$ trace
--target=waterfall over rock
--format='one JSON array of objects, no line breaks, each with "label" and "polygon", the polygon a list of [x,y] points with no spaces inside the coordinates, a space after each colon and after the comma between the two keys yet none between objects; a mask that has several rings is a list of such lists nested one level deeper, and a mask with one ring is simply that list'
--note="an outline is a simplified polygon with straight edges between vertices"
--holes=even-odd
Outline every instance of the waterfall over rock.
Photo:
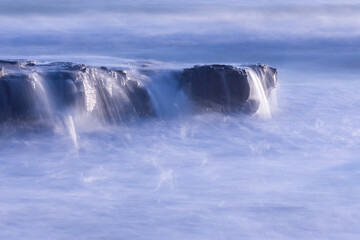
[{"label": "waterfall over rock", "polygon": [[[181,86],[199,107],[207,107],[213,109],[218,109],[226,111],[241,111],[247,113],[256,113],[261,106],[267,104],[267,98],[269,98],[271,90],[276,87],[277,83],[276,69],[263,65],[258,64],[244,67],[236,67],[228,65],[211,65],[197,66],[184,70],[181,77]],[[266,93],[265,99],[259,92],[259,88]]]},{"label": "waterfall over rock", "polygon": [[0,100],[1,120],[8,120],[24,121],[29,120],[44,120],[42,116],[51,115],[50,117],[65,115],[69,114],[76,115],[86,114],[96,118],[105,124],[113,124],[140,116],[153,116],[154,112],[151,105],[149,95],[146,90],[139,81],[128,79],[125,71],[119,70],[111,70],[104,67],[99,68],[70,63],[55,63],[40,65],[33,65],[9,62],[2,62],[4,73],[0,80],[0,90],[1,96]]},{"label": "waterfall over rock", "polygon": [[94,119],[103,125],[112,125],[145,117],[162,117],[181,110],[187,104],[192,105],[193,111],[204,109],[213,111],[255,113],[259,110],[269,112],[268,100],[272,89],[277,86],[277,70],[266,65],[235,66],[225,65],[206,65],[177,70],[169,70],[163,69],[160,74],[155,70],[136,68],[123,69],[102,67],[91,67],[80,64],[60,62],[41,64],[31,61],[0,61],[0,122],[37,122],[51,124],[60,121],[73,123],[77,117],[84,117]]}]

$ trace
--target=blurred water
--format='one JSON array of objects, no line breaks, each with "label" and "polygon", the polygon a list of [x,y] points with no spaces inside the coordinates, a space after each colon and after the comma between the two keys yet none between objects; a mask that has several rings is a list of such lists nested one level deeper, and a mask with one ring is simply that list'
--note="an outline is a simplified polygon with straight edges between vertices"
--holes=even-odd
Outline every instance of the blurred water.
[{"label": "blurred water", "polygon": [[[359,66],[360,6],[358,0],[266,1],[211,0],[147,1],[49,0],[0,0],[0,59],[24,58],[40,62],[69,61],[99,66],[121,66],[148,65],[152,68],[177,68],[198,63],[251,63],[262,62],[278,68],[279,76],[278,98],[270,98],[271,119],[256,115],[205,113],[188,116],[186,97],[175,92],[176,86],[162,73],[148,88],[160,118],[140,120],[106,128],[66,115],[60,124],[64,127],[46,129],[42,126],[0,126],[0,239],[239,239],[358,239],[360,219],[360,95]],[[44,103],[43,109],[48,108],[41,78],[37,78],[38,101]]]},{"label": "blurred water", "polygon": [[2,128],[0,138],[0,238],[5,239],[271,239],[356,239],[360,232],[358,228],[360,221],[360,168],[359,157],[360,153],[359,76],[352,74],[320,74],[279,69],[278,109],[270,119],[238,114],[226,115],[211,112],[192,116],[181,114],[177,118],[141,120],[122,126],[107,128],[79,129],[76,145],[67,132],[48,130],[41,128],[12,127]]},{"label": "blurred water", "polygon": [[66,56],[69,61],[75,62],[75,56],[107,56],[127,58],[155,59],[165,61],[193,63],[205,62],[210,63],[223,63],[227,62],[254,63],[260,62],[278,66],[291,65],[296,68],[303,67],[311,68],[315,65],[319,65],[323,68],[332,69],[336,66],[349,69],[356,69],[359,61],[360,11],[359,0],[322,0],[286,1],[282,0],[270,1],[258,0],[254,1],[230,0],[219,1],[209,0],[190,0],[171,1],[165,0],[147,1],[83,0],[74,1],[68,0],[19,0],[15,1],[0,0],[0,45],[1,51],[0,58],[19,58],[36,59],[51,55],[58,61],[60,55]]}]

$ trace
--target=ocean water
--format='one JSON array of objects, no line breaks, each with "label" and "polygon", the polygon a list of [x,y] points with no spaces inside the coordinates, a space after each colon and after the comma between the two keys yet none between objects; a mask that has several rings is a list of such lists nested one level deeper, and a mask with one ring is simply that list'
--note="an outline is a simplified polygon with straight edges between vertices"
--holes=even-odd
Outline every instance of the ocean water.
[{"label": "ocean water", "polygon": [[358,77],[344,75],[318,76],[303,74],[279,69],[279,87],[276,94],[278,104],[272,103],[272,119],[265,119],[260,115],[226,114],[209,112],[198,114],[180,114],[172,118],[139,120],[123,125],[111,127],[77,126],[77,146],[67,131],[46,130],[40,127],[10,126],[2,128],[0,140],[1,208],[0,220],[2,239],[72,239],[134,239],[298,239],[356,239],[359,233],[359,165],[360,117],[358,113],[360,97],[357,92],[360,83]]},{"label": "ocean water", "polygon": [[[172,2],[159,0],[152,2],[109,1],[105,4],[98,1],[14,1],[0,0],[0,59],[34,59],[39,62],[70,61],[95,66],[134,68],[145,65],[160,73],[151,79],[145,79],[159,114],[153,118],[138,118],[112,125],[103,124],[70,115],[61,122],[51,126],[8,123],[0,125],[0,239],[247,239],[357,239],[360,234],[360,129],[359,18],[359,5],[357,1],[255,1],[251,3],[228,0],[221,3],[206,0]],[[162,69],[178,69],[206,63],[248,64],[259,62],[266,63],[278,70],[278,86],[271,94],[268,110],[262,108],[255,114],[207,111],[191,111],[191,104],[184,95],[177,95],[171,77],[163,73]]]}]

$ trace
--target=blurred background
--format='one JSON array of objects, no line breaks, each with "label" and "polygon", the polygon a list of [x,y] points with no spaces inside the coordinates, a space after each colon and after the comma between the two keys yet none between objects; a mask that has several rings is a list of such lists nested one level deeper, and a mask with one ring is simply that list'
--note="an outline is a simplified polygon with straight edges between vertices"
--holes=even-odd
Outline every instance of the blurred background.
[{"label": "blurred background", "polygon": [[153,59],[162,61],[196,63],[232,62],[241,63],[263,62],[273,65],[299,68],[311,68],[332,70],[335,66],[355,71],[358,66],[360,45],[360,1],[345,0],[285,1],[280,0],[268,1],[261,0],[251,1],[243,1],[227,0],[223,1],[203,0],[184,0],[176,1],[156,0],[151,2],[143,0],[131,1],[127,0],[121,1],[110,0],[105,2],[94,0],[80,1],[60,0],[36,0],[32,1],[22,0],[0,0],[0,58],[49,58],[61,55],[71,61],[76,56],[88,57],[93,56],[101,56],[127,58]]}]

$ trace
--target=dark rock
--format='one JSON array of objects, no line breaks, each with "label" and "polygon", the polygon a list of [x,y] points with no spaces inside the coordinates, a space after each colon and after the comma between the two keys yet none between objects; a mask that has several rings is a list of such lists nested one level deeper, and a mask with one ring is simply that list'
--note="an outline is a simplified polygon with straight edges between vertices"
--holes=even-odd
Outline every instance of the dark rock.
[{"label": "dark rock", "polygon": [[46,79],[47,89],[50,91],[52,102],[57,108],[65,108],[73,106],[76,104],[79,97],[78,93],[79,89],[75,83],[76,77],[74,72],[70,71],[52,71],[48,72],[44,75],[44,79]]},{"label": "dark rock", "polygon": [[[92,115],[107,123],[115,123],[141,116],[154,116],[155,112],[153,108],[151,99],[146,88],[134,80],[128,80],[125,71],[121,70],[113,70],[106,67],[89,67],[82,64],[76,64],[68,62],[58,62],[40,65],[35,66],[35,62],[5,61],[0,61],[0,120],[19,119],[24,120],[40,118],[46,113],[57,115],[74,111],[78,114],[84,113]],[[3,66],[7,67],[7,75],[5,75]]]},{"label": "dark rock", "polygon": [[[134,119],[138,117],[151,117],[156,115],[154,98],[152,99],[148,89],[142,85],[140,79],[136,79],[136,73],[131,81],[126,71],[107,67],[90,67],[83,64],[76,64],[69,62],[58,62],[46,64],[40,64],[30,61],[0,61],[0,121],[19,119],[24,120],[47,120],[49,116],[55,116],[52,120],[67,114],[80,114],[89,115],[107,124],[113,124]],[[266,65],[257,64],[244,67],[235,67],[227,65],[211,65],[197,66],[179,71],[172,71],[168,77],[161,78],[164,84],[170,84],[164,80],[173,80],[172,86],[179,84],[179,90],[182,89],[198,107],[223,111],[242,111],[250,114],[256,112],[259,106],[259,100],[254,97],[253,79],[249,76],[255,74],[262,85],[268,97],[272,89],[277,86],[276,70]],[[138,71],[139,77],[145,76],[150,77],[160,73],[158,69],[147,68]]]},{"label": "dark rock", "polygon": [[226,111],[242,111],[248,113],[252,113],[256,112],[260,104],[258,99],[254,98],[254,88],[253,80],[249,73],[250,69],[254,72],[254,76],[260,80],[267,97],[269,97],[272,89],[276,87],[277,83],[277,73],[276,69],[263,64],[252,65],[241,67],[235,67],[228,65],[207,65],[201,66],[197,65],[192,68],[184,69],[180,77],[180,86],[199,107],[209,107],[215,109]]},{"label": "dark rock", "polygon": [[14,60],[0,60],[0,65],[10,65],[27,66],[34,66],[36,65],[36,61],[30,61]]},{"label": "dark rock", "polygon": [[126,78],[126,72],[123,70],[117,70],[114,72],[116,72],[121,76],[124,78]]},{"label": "dark rock", "polygon": [[67,66],[68,70],[78,71],[85,72],[86,72],[87,68],[84,64],[71,64],[73,63],[70,64]]},{"label": "dark rock", "polygon": [[[3,77],[0,81],[0,92],[1,96],[0,101],[0,108],[4,111],[6,117],[7,116],[24,119],[24,120],[34,118],[38,115],[37,109],[35,89],[34,80],[29,76],[25,74],[17,73],[19,74],[9,74]],[[4,120],[4,116],[0,117]]]},{"label": "dark rock", "polygon": [[196,66],[193,68],[185,69],[180,78],[181,87],[183,87],[187,93],[194,101],[203,106],[218,107],[227,110],[231,110],[242,109],[249,97],[250,91],[250,87],[247,78],[246,70],[226,65],[206,65],[204,66]]},{"label": "dark rock", "polygon": [[136,114],[142,116],[154,116],[155,114],[154,110],[151,103],[151,99],[147,90],[143,87],[137,82],[132,80],[127,80],[126,82],[126,86],[127,92]]},{"label": "dark rock", "polygon": [[7,81],[0,79],[0,121],[2,121],[6,119],[10,116],[10,112],[11,108],[10,103],[10,87]]},{"label": "dark rock", "polygon": [[8,65],[17,65],[20,63],[18,61],[8,60],[0,60],[0,64],[3,65],[7,64]]},{"label": "dark rock", "polygon": [[36,64],[36,61],[26,61],[28,62],[24,62],[23,65],[24,66],[36,66],[37,62]]},{"label": "dark rock", "polygon": [[247,114],[253,114],[258,110],[259,106],[259,101],[252,99],[248,99],[250,100],[247,100],[245,104],[244,103],[242,110],[241,108],[242,112],[243,112]]}]

